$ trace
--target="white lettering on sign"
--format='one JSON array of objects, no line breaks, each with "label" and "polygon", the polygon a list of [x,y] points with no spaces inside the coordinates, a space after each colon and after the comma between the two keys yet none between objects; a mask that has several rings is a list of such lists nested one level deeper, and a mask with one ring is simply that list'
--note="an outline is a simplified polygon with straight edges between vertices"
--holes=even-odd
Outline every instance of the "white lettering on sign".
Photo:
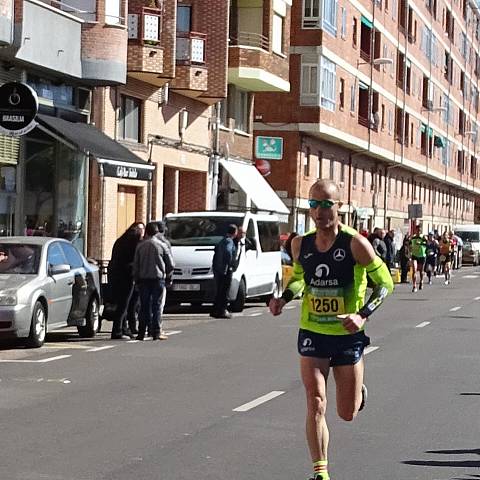
[{"label": "white lettering on sign", "polygon": [[138,173],[136,168],[132,167],[130,167],[118,166],[116,171],[117,177],[126,178],[131,178],[135,179],[138,177]]},{"label": "white lettering on sign", "polygon": [[25,117],[22,115],[3,115],[2,117],[2,121],[7,122],[11,122],[20,123],[25,121]]}]

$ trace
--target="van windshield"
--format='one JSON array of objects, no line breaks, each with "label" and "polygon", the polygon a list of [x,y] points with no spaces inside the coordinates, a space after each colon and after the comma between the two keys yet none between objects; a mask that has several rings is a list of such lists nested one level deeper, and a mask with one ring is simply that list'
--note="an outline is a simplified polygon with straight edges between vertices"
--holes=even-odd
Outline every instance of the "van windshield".
[{"label": "van windshield", "polygon": [[214,246],[226,235],[227,231],[228,225],[233,224],[240,226],[243,222],[243,217],[186,217],[178,218],[166,219],[167,232],[167,236],[173,246]]},{"label": "van windshield", "polygon": [[480,232],[476,231],[456,231],[455,234],[456,235],[461,238],[464,242],[478,242],[480,239]]}]

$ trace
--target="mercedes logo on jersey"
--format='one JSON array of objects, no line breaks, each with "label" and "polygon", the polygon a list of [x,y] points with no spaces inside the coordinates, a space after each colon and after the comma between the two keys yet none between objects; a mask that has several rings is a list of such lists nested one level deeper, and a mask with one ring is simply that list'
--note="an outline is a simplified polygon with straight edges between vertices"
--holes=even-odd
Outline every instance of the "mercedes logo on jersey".
[{"label": "mercedes logo on jersey", "polygon": [[335,261],[339,262],[344,260],[346,256],[346,253],[344,249],[339,248],[335,250],[333,254],[333,257]]},{"label": "mercedes logo on jersey", "polygon": [[319,264],[316,268],[315,273],[316,277],[320,278],[324,277],[322,276],[328,277],[330,273],[330,269],[328,265],[324,264]]}]

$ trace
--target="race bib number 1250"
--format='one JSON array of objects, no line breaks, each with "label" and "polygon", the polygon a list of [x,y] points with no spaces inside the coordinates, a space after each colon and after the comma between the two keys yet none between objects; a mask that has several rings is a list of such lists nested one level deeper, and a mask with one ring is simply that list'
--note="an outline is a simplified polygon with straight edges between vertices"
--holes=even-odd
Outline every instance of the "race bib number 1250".
[{"label": "race bib number 1250", "polygon": [[315,296],[311,294],[308,294],[308,299],[309,311],[311,314],[323,316],[332,316],[346,313],[345,312],[344,301],[344,297],[324,296]]}]

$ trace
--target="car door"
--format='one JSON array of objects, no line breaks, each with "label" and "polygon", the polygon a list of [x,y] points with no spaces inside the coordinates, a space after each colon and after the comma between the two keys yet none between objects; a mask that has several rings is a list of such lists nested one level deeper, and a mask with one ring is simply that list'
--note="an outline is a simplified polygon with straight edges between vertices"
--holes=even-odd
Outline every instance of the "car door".
[{"label": "car door", "polygon": [[74,277],[74,281],[72,289],[72,305],[69,313],[69,317],[73,322],[75,324],[74,320],[85,318],[85,313],[88,307],[89,298],[89,294],[87,274],[82,257],[73,245],[67,242],[61,242],[60,244]]},{"label": "car door", "polygon": [[[63,323],[67,321],[72,304],[72,289],[74,282],[73,273],[69,271],[64,273],[50,275],[51,281],[49,287],[49,297],[48,301],[49,305],[49,324]],[[47,258],[47,268],[49,272],[51,266],[68,265],[68,263],[59,242],[54,242],[48,245]]]}]

